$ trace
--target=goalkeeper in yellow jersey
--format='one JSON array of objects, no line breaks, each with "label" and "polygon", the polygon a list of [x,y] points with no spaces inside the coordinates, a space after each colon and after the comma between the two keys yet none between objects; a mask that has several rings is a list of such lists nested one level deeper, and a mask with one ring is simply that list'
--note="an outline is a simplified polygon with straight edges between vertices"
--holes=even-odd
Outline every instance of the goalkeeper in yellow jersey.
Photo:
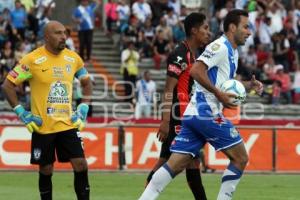
[{"label": "goalkeeper in yellow jersey", "polygon": [[[59,162],[71,162],[74,172],[74,187],[78,200],[89,200],[88,168],[82,145],[82,139],[79,133],[84,127],[88,111],[88,107],[89,99],[92,93],[92,85],[87,71],[81,58],[74,52],[67,49],[65,44],[66,38],[66,29],[62,24],[56,21],[50,21],[45,27],[44,34],[45,45],[24,56],[8,75],[2,86],[4,92],[8,101],[20,119],[26,126],[28,131],[32,133],[31,150],[31,164],[39,164],[39,186],[40,196],[42,200],[52,200],[52,183],[51,179],[53,171],[53,164],[57,156]],[[19,104],[15,90],[15,86],[25,81],[28,81],[31,89],[31,110],[25,110],[23,106]],[[77,107],[76,111],[72,111],[72,97],[73,81],[75,77],[80,80],[84,97],[83,102]]]}]

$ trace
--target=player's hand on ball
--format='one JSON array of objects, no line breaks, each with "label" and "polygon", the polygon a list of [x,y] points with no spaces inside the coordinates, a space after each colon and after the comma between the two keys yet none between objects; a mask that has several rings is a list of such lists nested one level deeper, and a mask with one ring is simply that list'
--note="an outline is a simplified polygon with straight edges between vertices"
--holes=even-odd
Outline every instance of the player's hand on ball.
[{"label": "player's hand on ball", "polygon": [[82,104],[79,104],[76,110],[71,117],[71,121],[75,127],[77,127],[79,131],[82,131],[85,126],[87,116],[89,108],[90,107],[86,104],[84,103],[80,103]]},{"label": "player's hand on ball", "polygon": [[233,100],[236,96],[235,94],[222,92],[223,91],[219,91],[216,95],[217,99],[222,103],[224,107],[229,108],[236,108],[237,106],[237,105],[233,103],[232,98]]},{"label": "player's hand on ball", "polygon": [[159,130],[157,134],[157,138],[158,138],[160,142],[164,142],[167,139],[169,130],[169,123],[170,122],[166,121],[163,120],[160,125]]},{"label": "player's hand on ball", "polygon": [[251,84],[251,88],[255,90],[255,92],[259,95],[261,95],[263,91],[263,85],[260,81],[256,80],[255,75],[252,75]]},{"label": "player's hand on ball", "polygon": [[23,123],[25,124],[27,128],[30,133],[34,132],[38,132],[39,128],[42,124],[42,119],[38,116],[33,115],[31,112],[25,110],[23,106],[21,105],[19,105],[14,108],[14,110],[15,112]]}]

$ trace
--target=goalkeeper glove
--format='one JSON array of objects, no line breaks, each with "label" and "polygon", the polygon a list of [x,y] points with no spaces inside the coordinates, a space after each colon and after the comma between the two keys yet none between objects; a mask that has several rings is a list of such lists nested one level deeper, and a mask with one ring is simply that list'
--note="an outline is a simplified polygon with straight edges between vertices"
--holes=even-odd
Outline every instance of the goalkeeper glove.
[{"label": "goalkeeper glove", "polygon": [[27,128],[30,133],[35,132],[37,132],[42,124],[42,119],[38,116],[33,115],[31,112],[27,111],[26,111],[22,105],[17,105],[14,109],[14,111],[18,116],[22,122],[26,125]]},{"label": "goalkeeper glove", "polygon": [[79,131],[83,130],[83,129],[85,126],[85,124],[89,108],[88,104],[82,103],[78,105],[77,109],[73,114],[71,117],[71,121],[75,127],[77,127]]}]

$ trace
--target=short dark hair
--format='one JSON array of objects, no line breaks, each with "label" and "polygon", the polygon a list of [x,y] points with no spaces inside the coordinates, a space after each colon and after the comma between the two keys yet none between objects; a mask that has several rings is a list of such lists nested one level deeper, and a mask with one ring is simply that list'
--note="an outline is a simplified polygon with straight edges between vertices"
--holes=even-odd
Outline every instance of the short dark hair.
[{"label": "short dark hair", "polygon": [[223,25],[224,32],[227,32],[229,30],[229,26],[230,24],[234,24],[234,25],[238,26],[238,25],[240,22],[241,16],[249,17],[248,16],[248,12],[244,10],[239,9],[235,9],[231,11],[229,11],[224,20],[224,24]]},{"label": "short dark hair", "polygon": [[205,19],[206,21],[206,16],[204,14],[200,13],[198,13],[194,12],[190,14],[185,18],[184,23],[185,32],[187,37],[189,37],[191,36],[191,32],[192,28],[201,26],[202,24],[203,26]]}]

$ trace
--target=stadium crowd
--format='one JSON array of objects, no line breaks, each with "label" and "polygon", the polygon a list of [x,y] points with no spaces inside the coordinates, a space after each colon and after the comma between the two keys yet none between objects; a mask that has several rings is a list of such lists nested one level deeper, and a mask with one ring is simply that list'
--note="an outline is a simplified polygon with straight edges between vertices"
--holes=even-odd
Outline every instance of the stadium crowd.
[{"label": "stadium crowd", "polygon": [[[280,0],[216,0],[210,4],[209,13],[209,21],[213,39],[222,34],[222,27],[223,19],[229,11],[235,8],[244,9],[248,10],[252,35],[248,40],[246,46],[240,49],[240,59],[239,76],[243,79],[250,79],[253,74],[266,85],[263,95],[268,95],[269,101],[275,105],[281,102],[289,104],[294,103],[299,103],[300,91],[300,73],[299,69],[300,41],[300,2],[294,0],[290,1]],[[129,2],[123,0],[117,1],[110,0],[105,6],[105,12],[107,21],[107,34],[110,35],[115,24],[115,30],[121,37],[121,50],[126,49],[126,44],[133,42],[140,58],[151,58],[154,62],[154,69],[160,69],[166,61],[168,55],[177,43],[181,41],[185,38],[182,21],[190,10],[178,0],[165,0],[161,1],[155,0],[150,1],[140,0]],[[129,67],[136,68],[131,75],[138,77],[138,61],[136,64]],[[125,75],[123,80],[130,81],[135,85],[135,79],[126,79]],[[127,67],[123,60],[122,67]],[[199,11],[205,11],[201,7]],[[124,76],[124,68],[122,72]]]},{"label": "stadium crowd", "polygon": [[[0,84],[2,84],[7,74],[25,54],[33,50],[42,44],[41,40],[43,36],[42,30],[45,25],[50,19],[51,12],[55,5],[54,1],[48,0],[37,0],[34,4],[34,0],[23,0],[9,1],[1,0],[0,3]],[[24,84],[15,89],[20,99],[28,108],[29,104],[29,89],[28,85]],[[3,93],[0,91],[0,99],[3,100]]]}]

